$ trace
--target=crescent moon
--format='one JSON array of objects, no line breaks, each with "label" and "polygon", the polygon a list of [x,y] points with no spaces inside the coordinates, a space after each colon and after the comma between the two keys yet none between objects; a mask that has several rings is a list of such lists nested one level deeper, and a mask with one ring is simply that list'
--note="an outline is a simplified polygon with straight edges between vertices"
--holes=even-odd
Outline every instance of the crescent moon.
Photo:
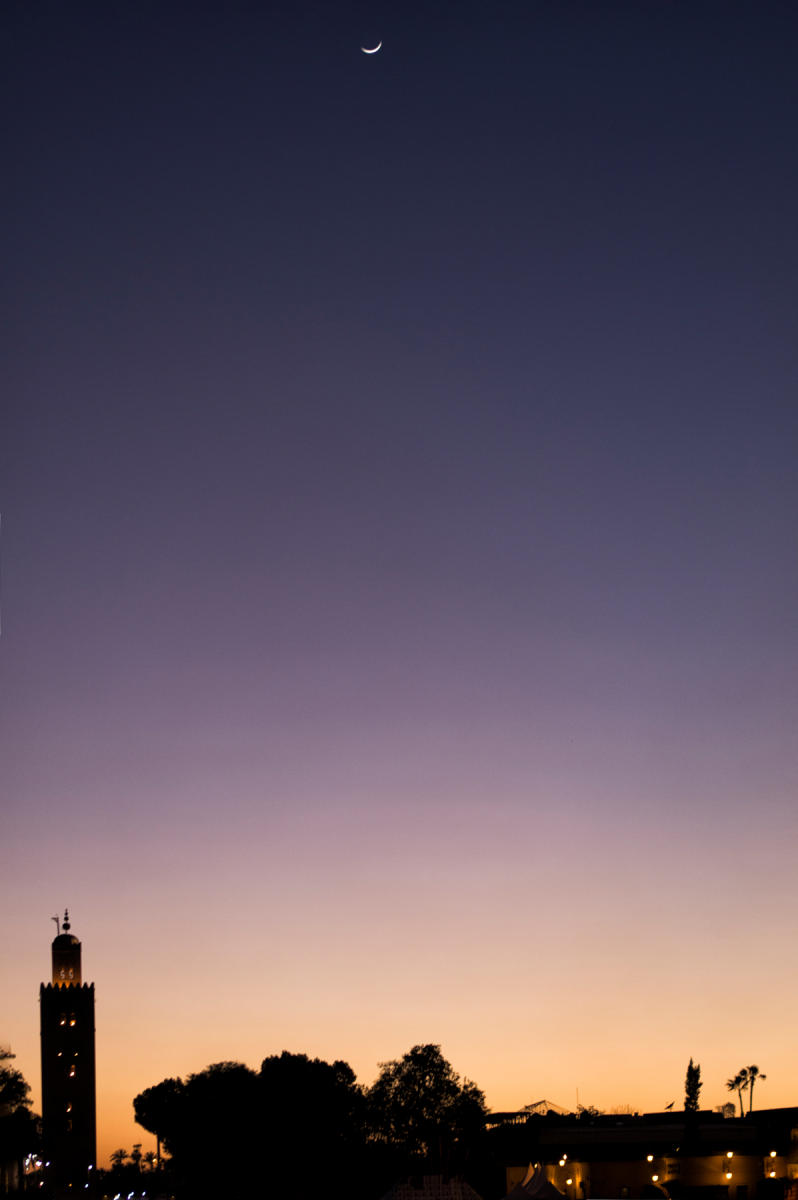
[{"label": "crescent moon", "polygon": [[373,54],[379,51],[382,45],[382,41],[379,41],[377,45],[373,48],[369,49],[361,46],[362,52],[366,54]]}]

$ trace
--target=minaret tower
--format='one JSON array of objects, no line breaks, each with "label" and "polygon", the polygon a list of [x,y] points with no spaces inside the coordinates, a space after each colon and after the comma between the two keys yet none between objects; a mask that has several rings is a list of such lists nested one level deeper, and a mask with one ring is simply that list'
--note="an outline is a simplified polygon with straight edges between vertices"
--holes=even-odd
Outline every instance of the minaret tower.
[{"label": "minaret tower", "polygon": [[94,984],[82,983],[80,940],[71,934],[68,909],[61,924],[56,916],[57,934],[52,943],[52,982],[40,986],[43,1143],[45,1161],[50,1163],[51,1177],[57,1189],[83,1190],[96,1164],[95,1040],[94,1009]]}]

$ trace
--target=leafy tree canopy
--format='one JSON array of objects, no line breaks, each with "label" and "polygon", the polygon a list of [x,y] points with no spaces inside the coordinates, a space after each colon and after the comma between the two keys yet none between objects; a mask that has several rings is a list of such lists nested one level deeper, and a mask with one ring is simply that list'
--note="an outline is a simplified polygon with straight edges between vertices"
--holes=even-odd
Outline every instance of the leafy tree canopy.
[{"label": "leafy tree canopy", "polygon": [[28,1153],[38,1148],[37,1118],[31,1112],[30,1088],[22,1073],[6,1064],[14,1055],[3,1049],[0,1053],[0,1161],[20,1161]]},{"label": "leafy tree canopy", "polygon": [[449,1148],[460,1138],[481,1128],[484,1120],[485,1106],[483,1093],[472,1081],[462,1080],[442,1054],[439,1045],[427,1044],[415,1046],[400,1059],[382,1064],[378,1078],[368,1093],[370,1127],[374,1137],[390,1144],[401,1145],[410,1154],[443,1161]]},{"label": "leafy tree canopy", "polygon": [[149,1132],[160,1138],[169,1152],[173,1154],[173,1141],[178,1138],[183,1114],[183,1102],[185,1087],[181,1079],[169,1078],[147,1089],[137,1096],[133,1100],[135,1121]]},{"label": "leafy tree canopy", "polygon": [[[274,1194],[290,1190],[299,1198],[320,1172],[336,1170],[346,1178],[349,1149],[357,1146],[362,1124],[363,1096],[350,1066],[343,1062],[328,1063],[299,1054],[282,1053],[265,1059],[258,1073],[236,1062],[219,1062],[185,1079],[167,1079],[139,1094],[133,1102],[137,1122],[161,1138],[172,1159],[179,1186],[192,1197],[244,1194],[266,1167]],[[209,1157],[208,1146],[225,1146],[225,1153]],[[297,1163],[304,1163],[302,1179],[297,1176]]]},{"label": "leafy tree canopy", "polygon": [[30,1087],[21,1072],[7,1066],[0,1066],[0,1114],[6,1115],[20,1109],[27,1110],[31,1108]]},{"label": "leafy tree canopy", "polygon": [[319,1059],[285,1051],[262,1060],[260,1075],[260,1089],[261,1101],[272,1127],[285,1125],[287,1131],[296,1130],[300,1124],[315,1129],[317,1137],[329,1141],[339,1137],[347,1139],[358,1133],[363,1121],[364,1096],[350,1065],[338,1059],[331,1064]]}]

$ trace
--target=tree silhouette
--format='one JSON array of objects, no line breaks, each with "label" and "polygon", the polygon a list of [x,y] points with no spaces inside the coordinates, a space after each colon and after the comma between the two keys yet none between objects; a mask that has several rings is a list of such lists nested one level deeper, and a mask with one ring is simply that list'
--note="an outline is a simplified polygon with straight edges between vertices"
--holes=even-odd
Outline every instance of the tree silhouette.
[{"label": "tree silhouette", "polygon": [[734,1076],[727,1080],[726,1085],[728,1091],[737,1091],[740,1105],[740,1117],[744,1115],[743,1093],[746,1089],[748,1085],[748,1077],[747,1068],[743,1068]]},{"label": "tree silhouette", "polygon": [[111,1153],[110,1160],[114,1167],[121,1167],[129,1156],[127,1150],[120,1148]]},{"label": "tree silhouette", "polygon": [[[169,1079],[142,1092],[133,1102],[136,1121],[161,1139],[169,1152],[178,1189],[193,1198],[248,1195],[268,1178],[270,1194],[290,1194],[297,1200],[316,1195],[321,1177],[325,1176],[325,1190],[332,1199],[339,1185],[359,1174],[356,1159],[363,1144],[363,1096],[350,1065],[339,1061],[331,1064],[302,1055],[285,1053],[265,1059],[259,1074],[240,1063],[224,1062],[212,1065],[187,1079]],[[347,1191],[348,1200],[357,1200],[351,1185]]]},{"label": "tree silhouette", "polygon": [[699,1105],[699,1093],[703,1085],[700,1079],[700,1064],[694,1064],[691,1056],[687,1069],[685,1081],[685,1094],[684,1111],[687,1113],[693,1113],[698,1111]]},{"label": "tree silhouette", "polygon": [[4,1192],[7,1184],[6,1170],[15,1164],[18,1178],[23,1179],[23,1161],[26,1155],[39,1149],[38,1118],[30,1111],[31,1101],[29,1096],[30,1088],[22,1073],[11,1067],[4,1065],[5,1061],[15,1057],[10,1050],[0,1047],[0,1192]]},{"label": "tree silhouette", "polygon": [[[7,1114],[22,1109],[28,1110],[31,1106],[30,1094],[30,1087],[21,1072],[11,1067],[0,1066],[0,1111]],[[15,1057],[10,1051],[3,1051],[0,1055],[0,1060],[5,1060]]]},{"label": "tree silhouette", "polygon": [[[340,1060],[330,1063],[308,1055],[285,1052],[263,1059],[259,1077],[259,1099],[262,1129],[259,1148],[269,1163],[270,1186],[274,1195],[290,1195],[296,1198],[315,1197],[322,1177],[327,1196],[353,1195],[354,1179],[361,1188],[368,1173],[363,1166],[365,1099],[350,1064]],[[302,1176],[297,1176],[297,1163],[302,1163]]]},{"label": "tree silhouette", "polygon": [[764,1080],[768,1077],[763,1073],[761,1073],[757,1065],[751,1065],[744,1069],[746,1073],[749,1093],[749,1115],[752,1111],[754,1085],[757,1079]]},{"label": "tree silhouette", "polygon": [[184,1096],[185,1086],[181,1079],[168,1078],[139,1094],[133,1101],[135,1121],[149,1132],[155,1135],[159,1144],[164,1143],[170,1154],[174,1154],[174,1142],[180,1138],[180,1129],[184,1114],[185,1100]]},{"label": "tree silhouette", "polygon": [[462,1081],[442,1054],[438,1044],[416,1045],[399,1060],[383,1063],[378,1078],[368,1093],[370,1130],[373,1137],[395,1147],[401,1147],[407,1157],[424,1159],[437,1169],[448,1168],[457,1142],[462,1150],[469,1136],[482,1129],[485,1112],[484,1096],[475,1084],[467,1080]]}]

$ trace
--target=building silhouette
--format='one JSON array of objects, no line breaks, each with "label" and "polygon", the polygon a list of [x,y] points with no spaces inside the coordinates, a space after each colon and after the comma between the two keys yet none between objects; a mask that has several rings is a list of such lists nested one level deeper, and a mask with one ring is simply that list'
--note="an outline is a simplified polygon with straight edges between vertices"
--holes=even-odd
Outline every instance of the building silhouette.
[{"label": "building silhouette", "polygon": [[52,982],[40,985],[41,1066],[42,1070],[42,1135],[47,1174],[56,1190],[83,1190],[96,1164],[95,1035],[94,1010],[94,984],[82,983],[81,942],[71,932],[67,910],[62,925],[52,943]]},{"label": "building silhouette", "polygon": [[538,1200],[559,1195],[564,1200],[596,1200],[610,1196],[622,1200],[798,1200],[798,1107],[758,1110],[737,1119],[701,1109],[693,1114],[677,1111],[643,1114],[548,1115],[497,1113],[488,1118],[488,1124],[499,1137],[506,1166],[506,1200]]}]

